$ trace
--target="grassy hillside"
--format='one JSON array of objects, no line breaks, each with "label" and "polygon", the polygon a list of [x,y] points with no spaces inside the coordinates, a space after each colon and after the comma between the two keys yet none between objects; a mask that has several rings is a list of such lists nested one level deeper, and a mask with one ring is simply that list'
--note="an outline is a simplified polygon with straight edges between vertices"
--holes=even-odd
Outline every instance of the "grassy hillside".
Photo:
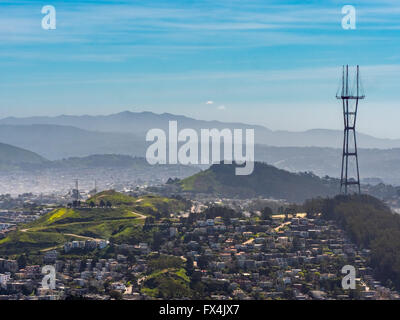
[{"label": "grassy hillside", "polygon": [[137,199],[134,206],[135,210],[149,214],[153,214],[157,213],[163,215],[167,215],[171,213],[175,213],[187,209],[190,205],[189,203],[183,200],[180,200],[164,197],[149,195],[145,196]]},{"label": "grassy hillside", "polygon": [[22,226],[16,231],[11,233],[4,239],[0,240],[0,255],[12,255],[49,249],[55,247],[61,247],[67,240],[83,240],[87,238],[107,239],[115,243],[125,243],[136,244],[140,242],[149,240],[152,230],[143,230],[145,218],[150,215],[158,216],[159,218],[166,217],[175,211],[184,209],[189,205],[183,201],[150,195],[144,197],[136,198],[110,190],[96,194],[91,200],[98,204],[101,200],[112,202],[112,208],[58,208],[44,215],[35,221]]},{"label": "grassy hillside", "polygon": [[99,205],[102,199],[105,203],[109,201],[113,206],[129,207],[136,212],[140,212],[148,214],[162,213],[172,213],[184,210],[188,205],[185,201],[176,199],[152,195],[147,195],[136,198],[131,196],[116,192],[112,190],[108,190],[99,193],[89,199],[88,202],[92,201],[97,205]]},{"label": "grassy hillside", "polygon": [[99,193],[91,197],[88,201],[93,201],[98,206],[102,199],[105,202],[109,201],[114,206],[128,205],[132,205],[136,203],[137,199],[128,195],[116,192],[117,191],[112,190],[108,190]]},{"label": "grassy hillside", "polygon": [[33,152],[20,148],[11,145],[0,143],[0,170],[18,169],[23,168],[28,168],[33,165],[38,165],[48,163],[49,161],[37,154]]},{"label": "grassy hillside", "polygon": [[301,202],[308,198],[319,196],[331,196],[337,194],[339,189],[338,181],[334,179],[322,179],[310,173],[291,173],[263,163],[256,162],[254,171],[251,175],[245,176],[235,176],[235,165],[217,164],[210,167],[209,169],[187,178],[179,182],[181,189],[186,192],[211,194],[220,196],[245,198],[248,197],[270,197],[297,202]]},{"label": "grassy hillside", "polygon": [[130,230],[132,234],[135,229],[140,229],[144,222],[143,216],[122,208],[112,209],[108,208],[80,209],[75,209],[59,208],[43,216],[37,220],[20,228],[18,231],[10,233],[6,238],[0,241],[0,254],[15,254],[37,250],[41,250],[62,245],[65,242],[71,239],[76,240],[84,240],[87,238],[114,239],[116,242],[120,236],[126,236],[127,230]]},{"label": "grassy hillside", "polygon": [[190,280],[184,268],[184,262],[181,258],[163,255],[158,257],[154,257],[150,259],[149,264],[148,275],[143,280],[143,285],[142,292],[147,294],[155,298],[169,299],[180,298],[190,296],[191,291],[189,286]]},{"label": "grassy hillside", "polygon": [[53,232],[31,232],[15,231],[17,232],[12,232],[5,238],[0,241],[0,254],[8,256],[9,255],[27,253],[32,254],[43,249],[57,246],[73,238],[59,233]]},{"label": "grassy hillside", "polygon": [[73,224],[82,224],[89,223],[91,224],[106,221],[111,221],[125,219],[134,219],[138,217],[138,215],[127,209],[121,208],[95,208],[91,209],[87,208],[77,208],[73,209],[67,208],[59,208],[43,216],[37,220],[27,225],[30,230],[40,229],[58,226],[58,225]]}]

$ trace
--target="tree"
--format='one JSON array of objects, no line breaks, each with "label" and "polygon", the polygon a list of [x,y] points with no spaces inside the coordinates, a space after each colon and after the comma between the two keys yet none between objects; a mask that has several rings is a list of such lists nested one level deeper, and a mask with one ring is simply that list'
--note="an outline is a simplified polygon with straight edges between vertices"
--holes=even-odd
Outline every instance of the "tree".
[{"label": "tree", "polygon": [[223,219],[223,223],[227,226],[231,225],[231,218],[226,216],[224,216]]},{"label": "tree", "polygon": [[147,218],[146,216],[145,222],[143,227],[143,231],[146,231],[151,230],[154,225],[155,221],[155,219],[153,217],[149,216]]},{"label": "tree", "polygon": [[23,254],[19,256],[17,260],[18,265],[20,269],[25,268],[27,263],[26,255],[24,254]]},{"label": "tree", "polygon": [[106,202],[106,207],[111,208],[112,207],[112,203],[109,201]]},{"label": "tree", "polygon": [[271,208],[269,207],[264,207],[266,208],[262,209],[261,214],[261,218],[264,220],[271,220],[272,218],[272,213],[273,213]]},{"label": "tree", "polygon": [[288,287],[284,289],[283,295],[284,299],[290,300],[294,299],[295,296],[294,295],[293,289],[289,287]]},{"label": "tree", "polygon": [[186,271],[188,276],[190,277],[193,273],[194,272],[193,259],[192,257],[188,257],[186,263]]},{"label": "tree", "polygon": [[207,257],[203,255],[199,257],[197,261],[197,264],[199,268],[204,270],[205,269],[207,268],[209,262]]},{"label": "tree", "polygon": [[119,291],[115,290],[111,290],[109,293],[109,294],[112,299],[118,300],[122,300],[122,293]]},{"label": "tree", "polygon": [[100,207],[103,208],[105,207],[105,203],[104,200],[101,200],[99,204]]},{"label": "tree", "polygon": [[89,204],[90,208],[94,208],[95,207],[95,203],[92,201],[90,201]]},{"label": "tree", "polygon": [[153,243],[152,248],[157,251],[159,250],[161,246],[164,242],[164,240],[161,232],[155,232],[153,235]]}]

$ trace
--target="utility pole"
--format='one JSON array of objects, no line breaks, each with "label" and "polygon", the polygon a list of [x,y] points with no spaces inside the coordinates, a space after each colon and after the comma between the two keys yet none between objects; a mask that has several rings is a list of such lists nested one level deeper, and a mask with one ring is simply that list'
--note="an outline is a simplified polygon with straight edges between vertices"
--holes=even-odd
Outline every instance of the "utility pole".
[{"label": "utility pole", "polygon": [[78,204],[79,198],[79,190],[78,183],[78,179],[76,179],[75,182],[75,199],[77,202]]}]

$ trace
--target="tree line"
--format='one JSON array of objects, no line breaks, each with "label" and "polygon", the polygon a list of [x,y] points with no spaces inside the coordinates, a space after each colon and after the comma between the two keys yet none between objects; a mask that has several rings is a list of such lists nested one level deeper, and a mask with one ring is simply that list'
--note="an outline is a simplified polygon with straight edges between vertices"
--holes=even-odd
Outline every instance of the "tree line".
[{"label": "tree line", "polygon": [[314,199],[306,201],[303,207],[304,211],[312,216],[321,213],[323,218],[336,221],[347,233],[351,239],[362,249],[370,249],[370,264],[374,271],[375,277],[383,282],[386,286],[393,287],[400,290],[400,215],[394,212],[381,201],[369,195],[352,195],[348,196],[340,195],[333,198],[323,199]]}]

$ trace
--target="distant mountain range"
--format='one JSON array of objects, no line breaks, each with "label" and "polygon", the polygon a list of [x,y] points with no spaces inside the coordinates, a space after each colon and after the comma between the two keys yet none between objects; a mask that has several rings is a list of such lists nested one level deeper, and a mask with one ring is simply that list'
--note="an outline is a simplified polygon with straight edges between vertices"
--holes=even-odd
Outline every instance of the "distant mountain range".
[{"label": "distant mountain range", "polygon": [[110,153],[144,156],[145,152],[145,140],[131,134],[123,133],[100,132],[90,131],[70,126],[35,124],[30,125],[0,125],[0,141],[6,143],[30,150],[39,154],[50,160],[61,159],[71,157],[80,157],[95,154],[112,154]]},{"label": "distant mountain range", "polygon": [[[113,154],[128,155],[136,157],[145,157],[146,148],[151,144],[145,141],[145,133],[152,128],[161,128],[168,132],[168,122],[172,120],[178,121],[178,129],[191,128],[199,130],[203,128],[232,129],[236,128],[243,129],[254,128],[257,142],[255,153],[256,160],[266,162],[279,168],[294,172],[303,171],[311,171],[320,176],[328,175],[334,177],[339,177],[340,173],[342,139],[343,131],[327,130],[311,130],[303,132],[273,131],[261,126],[255,126],[239,123],[227,123],[216,121],[205,121],[172,114],[156,114],[149,112],[143,112],[137,113],[127,111],[105,116],[68,116],[64,115],[55,117],[5,118],[0,120],[0,142],[29,150],[49,160],[59,160],[72,157],[85,157],[96,154]],[[360,166],[361,176],[377,183],[381,180],[387,183],[400,185],[400,140],[380,139],[358,133],[358,142],[360,149]],[[6,168],[7,158],[3,156],[3,168]]]},{"label": "distant mountain range", "polygon": [[[158,128],[168,131],[168,122],[174,120],[178,121],[178,128],[191,128],[197,130],[204,128],[213,128],[220,129],[224,128],[235,129],[255,128],[256,143],[273,146],[298,147],[323,147],[340,148],[342,144],[342,138],[343,132],[339,130],[333,130],[317,129],[300,132],[278,131],[273,131],[263,126],[240,123],[229,123],[217,121],[210,121],[198,120],[184,116],[169,114],[170,113],[157,114],[150,112],[135,112],[125,111],[123,112],[109,115],[95,116],[86,115],[80,116],[74,116],[64,115],[53,117],[35,117],[21,118],[9,117],[0,120],[0,126],[5,125],[29,126],[30,125],[50,125],[75,127],[84,130],[100,132],[134,134],[140,141],[144,141],[145,134],[149,129]],[[393,148],[400,148],[400,139],[382,139],[359,133],[358,136],[358,145],[362,148],[378,148],[382,149]],[[52,127],[42,127],[46,130]],[[2,136],[0,136],[1,140],[6,142]]]},{"label": "distant mountain range", "polygon": [[[150,166],[144,158],[113,154],[97,155],[92,155],[84,157],[75,157],[59,160],[50,161],[30,151],[0,143],[0,170],[4,173],[25,170],[28,174],[33,172],[40,175],[46,172],[62,172],[67,175],[72,172],[77,175],[88,170],[107,169],[116,170],[120,172],[136,172],[139,176],[144,176],[188,177],[178,183],[182,191],[193,193],[202,193],[228,197],[269,197],[297,202],[301,202],[306,199],[317,196],[334,196],[339,190],[339,179],[328,177],[322,178],[310,173],[303,172],[295,173],[262,163],[256,162],[254,172],[248,176],[236,176],[234,172],[235,165],[214,165],[201,172],[199,167],[179,165],[162,165]],[[281,148],[275,147],[269,151],[274,153],[277,158],[287,157],[286,165],[292,162],[294,166],[306,166],[308,159],[313,158],[317,161],[323,156],[317,156],[325,151],[327,155],[335,149],[309,148]],[[395,188],[387,185],[380,184],[376,186],[363,186],[363,191],[384,200],[390,201],[399,197],[400,187]],[[388,163],[395,162],[394,158],[399,155],[400,150],[387,150]],[[302,157],[302,153],[309,155]],[[385,172],[385,166],[381,169]]]},{"label": "distant mountain range", "polygon": [[44,165],[49,162],[49,161],[37,154],[33,152],[10,145],[2,143],[0,143],[0,170],[9,170],[18,169],[22,167],[29,168],[33,166],[37,166]]},{"label": "distant mountain range", "polygon": [[[266,162],[272,165],[292,172],[307,171],[311,171],[319,176],[323,176],[340,177],[342,149],[311,147],[271,147],[258,145],[256,148],[256,160]],[[359,149],[359,162],[361,178],[365,183],[376,183],[383,182],[396,185],[400,185],[400,149]]]},{"label": "distant mountain range", "polygon": [[158,171],[163,168],[172,173],[179,171],[186,176],[197,173],[200,169],[196,167],[186,165],[157,165],[153,166],[148,163],[145,158],[114,154],[94,155],[83,157],[75,157],[59,160],[50,161],[30,151],[0,143],[0,169],[4,172],[16,170],[23,170],[30,171],[34,170],[59,169],[75,170],[90,169],[102,168],[123,169],[133,169],[138,171],[145,172],[151,169]]}]

